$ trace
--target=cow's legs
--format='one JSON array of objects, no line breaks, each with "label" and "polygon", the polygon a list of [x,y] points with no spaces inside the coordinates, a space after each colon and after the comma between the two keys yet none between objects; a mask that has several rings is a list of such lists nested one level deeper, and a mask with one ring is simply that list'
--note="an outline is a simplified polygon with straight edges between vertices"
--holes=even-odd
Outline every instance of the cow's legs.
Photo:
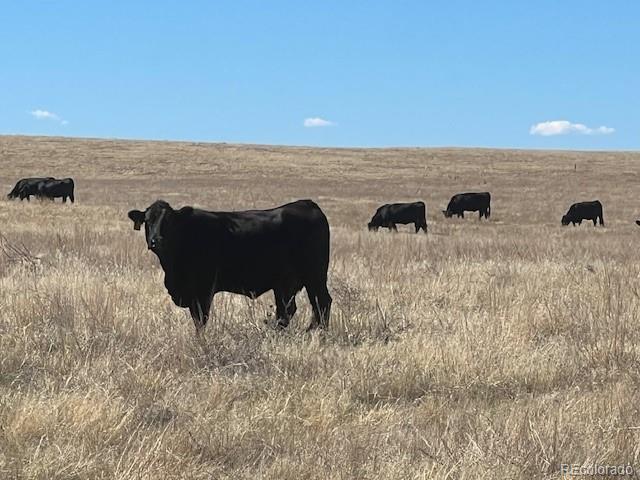
[{"label": "cow's legs", "polygon": [[461,211],[458,215],[459,219],[460,217],[463,218],[464,218],[464,211]]},{"label": "cow's legs", "polygon": [[597,226],[597,217],[595,217],[592,219],[594,227]]},{"label": "cow's legs", "polygon": [[417,233],[421,230],[419,229],[423,229],[424,233],[427,233],[427,227],[426,223],[416,223],[418,222],[414,223],[415,229],[415,233]]},{"label": "cow's legs", "polygon": [[291,292],[290,290],[278,290],[274,290],[276,306],[277,328],[286,328],[297,309],[297,306],[295,300],[295,291]]},{"label": "cow's legs", "polygon": [[68,196],[63,196],[62,198],[62,202],[65,203],[66,203],[67,197]]},{"label": "cow's legs", "polygon": [[208,295],[203,295],[198,298],[194,299],[189,308],[196,330],[196,334],[200,335],[208,320],[211,305],[213,297],[213,293]]},{"label": "cow's legs", "polygon": [[396,232],[398,231],[397,228],[396,224],[392,224],[394,223],[390,224],[389,228],[390,232]]},{"label": "cow's legs", "polygon": [[329,321],[332,299],[326,287],[326,282],[319,285],[309,286],[306,287],[307,293],[313,312],[313,319],[307,330],[308,331],[318,327],[327,328]]}]

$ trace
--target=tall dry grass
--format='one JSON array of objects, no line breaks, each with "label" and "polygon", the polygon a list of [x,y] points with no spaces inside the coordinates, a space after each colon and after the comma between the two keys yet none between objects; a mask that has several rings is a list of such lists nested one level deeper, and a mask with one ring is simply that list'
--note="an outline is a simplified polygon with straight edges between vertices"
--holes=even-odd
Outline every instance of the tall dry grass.
[{"label": "tall dry grass", "polygon": [[[560,463],[632,464],[640,469],[640,329],[638,325],[640,266],[636,252],[640,231],[632,222],[640,211],[633,198],[640,154],[446,149],[321,149],[16,137],[0,137],[0,182],[7,192],[18,177],[32,175],[74,176],[77,188],[76,205],[0,201],[0,478],[68,479],[353,478],[560,478]],[[217,295],[204,341],[197,341],[188,312],[174,306],[162,286],[162,270],[126,217],[127,209],[144,207],[157,198],[214,209],[262,208],[310,196],[327,212],[332,228],[330,287],[335,306],[327,332],[303,333],[312,313],[303,295],[289,330],[279,333],[263,322],[275,315],[271,296],[253,302],[228,294]],[[427,201],[430,234],[366,232],[366,223],[379,203],[419,199]],[[491,221],[444,219],[439,213],[454,192],[489,189],[493,198]],[[595,198],[602,200],[607,228],[561,227],[559,219],[571,202]]]}]

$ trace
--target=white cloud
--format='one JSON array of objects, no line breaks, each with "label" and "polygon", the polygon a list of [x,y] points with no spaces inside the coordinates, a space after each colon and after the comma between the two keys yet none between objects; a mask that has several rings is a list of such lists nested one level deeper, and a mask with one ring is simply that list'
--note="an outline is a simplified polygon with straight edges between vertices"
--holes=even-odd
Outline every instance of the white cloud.
[{"label": "white cloud", "polygon": [[30,112],[29,113],[35,118],[39,120],[51,120],[59,123],[62,125],[67,125],[69,122],[63,119],[58,115],[52,112],[45,110],[37,109]]},{"label": "white cloud", "polygon": [[322,127],[333,126],[337,125],[333,122],[323,119],[319,117],[313,117],[309,118],[306,118],[303,123],[304,127],[310,128],[315,127]]},{"label": "white cloud", "polygon": [[585,135],[611,134],[615,132],[615,129],[610,127],[602,126],[595,128],[591,128],[579,123],[574,123],[564,120],[556,120],[552,121],[541,122],[531,126],[529,134],[534,135],[549,136],[560,135],[565,135],[575,133]]}]

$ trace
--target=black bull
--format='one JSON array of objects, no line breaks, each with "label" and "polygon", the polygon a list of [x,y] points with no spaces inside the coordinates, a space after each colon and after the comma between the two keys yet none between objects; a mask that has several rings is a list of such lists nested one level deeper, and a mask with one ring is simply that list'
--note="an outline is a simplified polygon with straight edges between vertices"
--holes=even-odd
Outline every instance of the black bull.
[{"label": "black bull", "polygon": [[52,200],[56,198],[62,198],[63,203],[66,203],[68,197],[73,204],[75,199],[74,194],[74,181],[70,178],[63,179],[55,179],[39,182],[37,186],[37,196],[41,198],[48,198]]},{"label": "black bull", "polygon": [[561,224],[565,226],[571,223],[575,226],[577,224],[581,224],[583,220],[592,220],[595,227],[598,219],[601,226],[604,226],[603,213],[603,208],[601,202],[595,199],[594,201],[580,202],[572,204],[566,214],[561,219]]},{"label": "black bull", "polygon": [[30,178],[24,178],[19,180],[12,189],[7,196],[8,199],[13,199],[17,198],[30,200],[30,195],[37,195],[38,186],[41,182],[55,179],[52,177],[32,177]]},{"label": "black bull", "polygon": [[215,292],[230,292],[255,298],[270,290],[274,291],[278,326],[285,328],[296,311],[295,294],[305,287],[313,312],[313,320],[308,329],[328,326],[332,300],[327,289],[327,276],[330,248],[330,233],[328,221],[320,208],[312,200],[301,200],[268,210],[256,210],[237,212],[213,212],[187,207],[175,210],[166,202],[158,200],[144,211],[134,210],[127,213],[137,231],[144,222],[147,245],[158,257],[165,274],[165,285],[176,306],[188,307],[198,333],[206,325]]},{"label": "black bull", "polygon": [[386,204],[378,208],[368,225],[369,230],[377,231],[381,227],[389,228],[390,231],[397,231],[396,224],[409,224],[413,222],[416,234],[421,228],[425,233],[427,232],[426,211],[426,205],[421,201],[410,203],[404,203]]},{"label": "black bull", "polygon": [[450,200],[446,210],[442,210],[445,217],[449,218],[455,215],[464,218],[464,211],[479,211],[479,219],[482,219],[483,215],[486,219],[489,219],[491,212],[490,204],[491,200],[490,192],[471,192],[469,193],[462,193],[454,195]]}]

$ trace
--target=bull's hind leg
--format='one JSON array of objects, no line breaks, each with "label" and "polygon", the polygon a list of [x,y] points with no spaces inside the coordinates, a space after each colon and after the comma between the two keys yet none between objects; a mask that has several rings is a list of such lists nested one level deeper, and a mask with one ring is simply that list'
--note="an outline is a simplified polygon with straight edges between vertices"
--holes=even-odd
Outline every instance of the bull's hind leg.
[{"label": "bull's hind leg", "polygon": [[332,299],[326,287],[326,282],[322,284],[306,287],[307,293],[313,312],[313,318],[311,323],[307,330],[309,331],[318,327],[327,328],[329,321]]},{"label": "bull's hind leg", "polygon": [[294,314],[296,313],[297,307],[295,300],[296,291],[286,290],[274,290],[276,306],[277,328],[286,328]]},{"label": "bull's hind leg", "polygon": [[415,231],[415,233],[418,233],[420,230],[421,229],[425,232],[423,233],[427,233],[427,224],[425,223],[416,223],[418,222],[414,223]]}]

